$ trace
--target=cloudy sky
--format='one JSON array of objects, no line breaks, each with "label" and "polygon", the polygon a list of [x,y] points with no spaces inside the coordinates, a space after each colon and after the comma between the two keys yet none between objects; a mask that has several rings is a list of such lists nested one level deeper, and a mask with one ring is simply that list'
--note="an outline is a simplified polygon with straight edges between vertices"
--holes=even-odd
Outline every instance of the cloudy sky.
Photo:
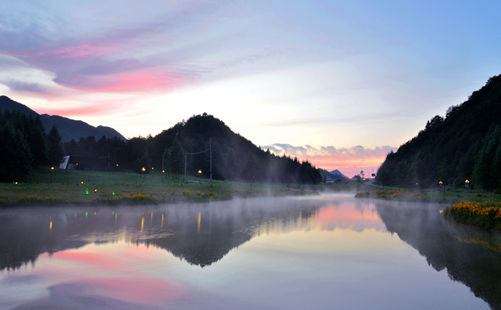
[{"label": "cloudy sky", "polygon": [[273,151],[309,159],[319,166],[330,169],[337,168],[348,174],[364,169],[370,171],[376,168],[390,149],[398,146],[416,134],[436,114],[444,114],[448,106],[461,103],[490,77],[501,72],[501,3],[496,1],[227,1],[92,1],[17,1],[0,1],[0,93],[25,104],[40,113],[57,114],[85,121],[93,125],[101,124],[113,127],[127,137],[153,135],[192,115],[206,112],[220,118],[235,131],[252,140],[256,145],[269,147]]}]

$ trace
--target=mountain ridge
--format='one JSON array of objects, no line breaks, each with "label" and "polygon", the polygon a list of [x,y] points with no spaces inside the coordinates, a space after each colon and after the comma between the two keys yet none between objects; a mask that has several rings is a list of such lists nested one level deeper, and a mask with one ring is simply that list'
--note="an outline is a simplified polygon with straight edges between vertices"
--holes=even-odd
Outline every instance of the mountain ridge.
[{"label": "mountain ridge", "polygon": [[473,92],[469,98],[460,105],[452,106],[447,110],[445,118],[437,115],[427,122],[426,126],[413,138],[400,146],[396,152],[390,152],[377,172],[376,183],[384,185],[429,187],[443,185],[465,186],[465,183],[488,190],[501,188],[501,74],[490,78],[482,88]]},{"label": "mountain ridge", "polygon": [[76,120],[57,115],[39,114],[24,104],[16,101],[4,95],[0,95],[0,111],[16,111],[24,113],[32,117],[39,117],[46,132],[48,133],[51,127],[54,125],[58,128],[63,142],[67,142],[73,139],[77,141],[81,138],[92,136],[94,136],[97,140],[103,136],[110,138],[116,137],[122,140],[126,139],[116,130],[110,127],[100,125],[95,127],[81,120]]}]

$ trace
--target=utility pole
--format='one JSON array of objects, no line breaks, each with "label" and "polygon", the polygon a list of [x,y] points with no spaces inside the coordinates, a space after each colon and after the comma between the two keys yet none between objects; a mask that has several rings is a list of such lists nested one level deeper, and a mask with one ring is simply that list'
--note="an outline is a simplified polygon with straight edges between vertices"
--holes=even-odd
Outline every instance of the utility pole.
[{"label": "utility pole", "polygon": [[182,152],[184,153],[184,182],[186,182],[187,166],[187,156],[186,152]]},{"label": "utility pole", "polygon": [[211,141],[211,137],[209,140],[209,145],[210,161],[210,182],[212,186],[212,154]]}]

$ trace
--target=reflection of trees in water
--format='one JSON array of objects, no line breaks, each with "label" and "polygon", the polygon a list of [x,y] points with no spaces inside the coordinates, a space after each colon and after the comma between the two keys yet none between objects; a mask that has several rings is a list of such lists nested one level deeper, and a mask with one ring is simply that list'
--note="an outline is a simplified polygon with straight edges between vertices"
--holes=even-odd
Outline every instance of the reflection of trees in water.
[{"label": "reflection of trees in water", "polygon": [[267,222],[281,221],[287,226],[296,225],[299,220],[311,217],[322,202],[288,199],[251,200],[232,202],[224,202],[208,205],[204,204],[182,205],[167,207],[154,207],[93,208],[88,210],[73,208],[48,208],[43,210],[30,208],[20,210],[0,212],[0,270],[18,268],[26,264],[34,263],[39,255],[46,252],[50,253],[80,247],[90,242],[101,243],[115,242],[121,240],[137,244],[155,245],[168,251],[192,264],[206,266],[221,259],[233,248],[251,239],[257,228]]},{"label": "reflection of trees in water", "polygon": [[446,268],[450,278],[463,283],[468,286],[475,295],[483,299],[494,309],[501,309],[501,253],[497,250],[501,248],[501,235],[497,233],[488,233],[475,228],[462,225],[446,220],[440,214],[437,207],[432,205],[426,206],[415,204],[409,204],[386,202],[377,202],[376,208],[388,231],[397,234],[401,239],[415,248],[426,258],[429,264],[439,271]]}]

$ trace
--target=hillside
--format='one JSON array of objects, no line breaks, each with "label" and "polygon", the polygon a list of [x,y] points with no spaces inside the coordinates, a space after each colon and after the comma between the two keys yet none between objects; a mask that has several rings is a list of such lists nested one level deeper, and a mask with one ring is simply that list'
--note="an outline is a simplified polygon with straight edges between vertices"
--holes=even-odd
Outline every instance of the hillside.
[{"label": "hillside", "polygon": [[110,138],[116,137],[123,140],[126,140],[121,134],[112,128],[102,126],[94,127],[82,121],[67,118],[55,115],[50,115],[44,114],[40,115],[25,105],[15,101],[6,96],[0,96],[0,112],[9,111],[13,111],[22,112],[32,117],[36,117],[39,116],[45,131],[48,133],[51,127],[54,125],[59,129],[63,143],[73,139],[78,140],[83,137],[93,136],[100,139],[103,136]]},{"label": "hillside", "polygon": [[426,127],[415,137],[401,146],[395,153],[390,153],[378,171],[376,181],[382,185],[420,186],[425,187],[436,186],[440,180],[447,185],[463,186],[468,178],[473,187],[491,190],[501,188],[501,75],[493,77],[479,90],[472,93],[468,100],[458,106],[449,107],[445,118],[436,116],[426,123]]},{"label": "hillside", "polygon": [[319,172],[308,162],[303,162],[283,156],[279,157],[260,149],[250,141],[235,133],[220,120],[210,115],[205,114],[191,117],[189,120],[181,122],[154,137],[144,138],[134,138],[127,141],[121,141],[114,139],[102,139],[98,141],[91,139],[85,139],[77,143],[65,143],[65,149],[67,154],[78,160],[80,169],[95,169],[134,170],[139,172],[143,166],[148,171],[165,170],[167,174],[184,174],[185,153],[189,154],[186,158],[186,174],[191,175],[210,177],[211,153],[213,178],[224,180],[239,180],[290,183],[318,183],[321,179]]}]

